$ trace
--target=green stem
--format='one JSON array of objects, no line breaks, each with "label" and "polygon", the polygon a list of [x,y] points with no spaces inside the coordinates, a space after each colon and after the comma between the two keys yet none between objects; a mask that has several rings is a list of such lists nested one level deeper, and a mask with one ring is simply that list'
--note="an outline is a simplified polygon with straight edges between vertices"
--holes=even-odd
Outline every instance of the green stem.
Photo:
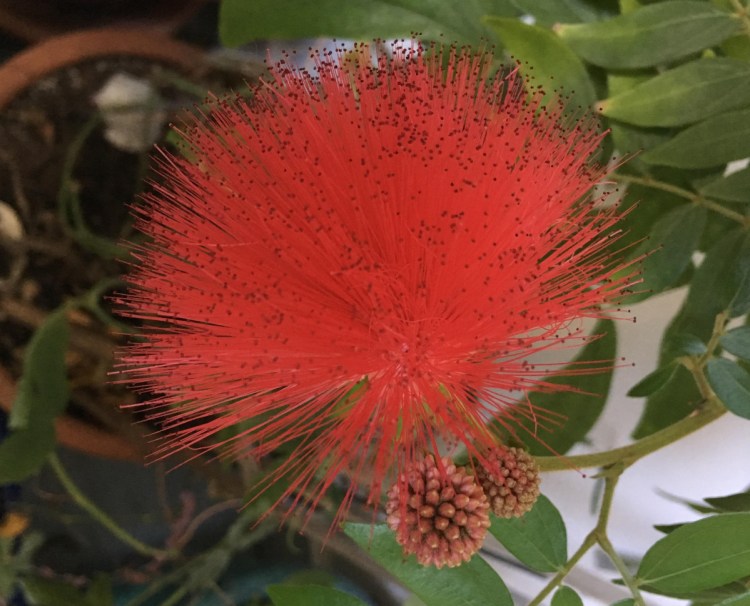
[{"label": "green stem", "polygon": [[637,606],[646,606],[635,580],[626,565],[613,546],[607,535],[607,528],[616,485],[622,473],[626,469],[625,465],[619,464],[609,470],[605,477],[605,488],[597,524],[592,533],[596,536],[596,541],[608,556],[619,572],[625,584],[629,589]]},{"label": "green stem", "polygon": [[541,471],[562,471],[577,468],[604,467],[620,462],[629,465],[641,458],[679,440],[705,426],[722,416],[727,411],[715,396],[711,395],[699,409],[689,416],[663,429],[624,447],[589,454],[572,456],[552,456],[536,457],[536,461]]},{"label": "green stem", "polygon": [[554,589],[560,585],[564,579],[572,570],[578,562],[597,542],[595,533],[593,531],[588,534],[579,548],[575,553],[548,583],[534,599],[530,602],[528,606],[539,606],[544,598],[551,593]]},{"label": "green stem", "polygon": [[631,592],[634,602],[639,606],[646,606],[645,602],[634,578],[627,567],[625,563],[616,551],[607,536],[600,536],[598,540],[599,545],[603,549],[615,566],[620,574],[625,584]]},{"label": "green stem", "polygon": [[61,483],[73,500],[95,520],[110,531],[117,538],[144,556],[160,559],[166,559],[172,556],[171,552],[152,547],[134,537],[120,526],[110,517],[84,495],[68,474],[56,454],[52,453],[47,460]]},{"label": "green stem", "polygon": [[688,200],[695,204],[711,210],[741,224],[744,228],[750,228],[750,217],[726,207],[712,200],[706,198],[701,195],[678,186],[648,177],[641,177],[617,173],[610,176],[617,181],[641,185],[654,189],[658,189],[670,193]]}]

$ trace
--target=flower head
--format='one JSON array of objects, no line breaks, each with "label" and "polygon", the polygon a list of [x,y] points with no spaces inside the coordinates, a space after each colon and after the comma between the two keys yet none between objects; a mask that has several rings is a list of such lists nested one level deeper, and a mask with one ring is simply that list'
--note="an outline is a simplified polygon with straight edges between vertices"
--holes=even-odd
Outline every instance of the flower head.
[{"label": "flower head", "polygon": [[395,532],[397,541],[402,545],[406,554],[415,554],[418,562],[425,565],[456,567],[468,560],[481,546],[490,525],[488,502],[483,490],[474,477],[444,457],[438,465],[431,454],[423,459],[415,462],[402,472],[387,494],[386,510],[388,526]]},{"label": "flower head", "polygon": [[407,470],[427,452],[438,452],[441,444],[463,442],[479,462],[498,440],[490,420],[506,421],[514,414],[530,414],[512,404],[520,391],[560,388],[545,382],[546,369],[528,364],[528,355],[581,338],[573,320],[602,315],[601,306],[618,297],[627,283],[607,257],[617,217],[616,209],[597,210],[588,193],[604,172],[590,160],[601,138],[589,123],[564,124],[559,111],[542,109],[525,91],[516,73],[487,80],[488,56],[454,51],[447,59],[420,49],[394,48],[394,56],[371,57],[368,47],[359,47],[359,61],[346,61],[343,52],[318,56],[316,76],[278,64],[251,99],[218,100],[183,133],[189,147],[188,159],[165,155],[160,164],[165,180],[137,211],[137,226],[150,239],[134,249],[135,262],[123,302],[129,315],[147,321],[145,337],[125,350],[120,361],[134,387],[149,394],[144,404],[165,429],[165,450],[215,448],[207,439],[231,425],[242,428],[222,447],[228,455],[261,457],[282,447],[291,453],[274,475],[292,479],[283,497],[290,505],[313,504],[342,473],[351,480],[340,513],[346,510],[358,484],[364,484],[371,503],[378,503],[388,474]]}]

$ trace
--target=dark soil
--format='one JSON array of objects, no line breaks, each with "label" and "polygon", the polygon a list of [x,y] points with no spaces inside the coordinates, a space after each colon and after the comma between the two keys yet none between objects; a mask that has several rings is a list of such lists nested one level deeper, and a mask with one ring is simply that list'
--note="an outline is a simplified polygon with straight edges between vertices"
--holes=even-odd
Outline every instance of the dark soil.
[{"label": "dark soil", "polygon": [[[202,100],[192,89],[218,91],[243,88],[244,76],[210,73],[197,76],[176,73],[173,69],[140,58],[126,57],[105,57],[76,65],[47,76],[23,92],[3,110],[0,119],[0,200],[13,207],[23,225],[24,239],[20,242],[0,236],[0,363],[18,377],[22,371],[23,351],[43,317],[73,296],[80,295],[102,280],[119,276],[125,267],[121,260],[104,258],[84,248],[67,233],[59,217],[58,194],[62,185],[65,165],[72,158],[72,147],[96,115],[93,98],[113,74],[120,72],[153,82],[173,119],[185,108],[189,108]],[[137,203],[137,195],[149,186],[143,181],[148,175],[148,154],[124,152],[113,147],[104,137],[104,128],[100,121],[87,138],[75,162],[70,184],[78,193],[86,225],[91,232],[116,242],[130,235],[129,203]],[[70,372],[80,375],[81,395],[90,400],[96,399],[106,376],[100,360],[85,351],[83,356],[71,356],[83,366]],[[80,324],[101,343],[117,345],[113,330],[82,314]]]}]

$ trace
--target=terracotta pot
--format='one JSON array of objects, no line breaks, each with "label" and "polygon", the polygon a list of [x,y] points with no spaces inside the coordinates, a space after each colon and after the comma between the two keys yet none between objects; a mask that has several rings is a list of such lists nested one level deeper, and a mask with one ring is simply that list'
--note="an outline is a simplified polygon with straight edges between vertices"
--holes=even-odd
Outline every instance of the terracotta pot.
[{"label": "terracotta pot", "polygon": [[94,57],[121,54],[163,61],[188,72],[201,65],[203,56],[200,50],[186,44],[178,42],[164,35],[139,29],[102,28],[62,35],[38,44],[12,58],[0,67],[0,110],[30,84],[54,71],[83,60]]},{"label": "terracotta pot", "polygon": [[0,0],[0,28],[23,40],[34,42],[67,32],[84,28],[116,25],[147,28],[154,31],[167,33],[175,31],[192,17],[207,0],[6,0]]},{"label": "terracotta pot", "polygon": [[[164,35],[142,30],[115,29],[105,28],[69,34],[47,40],[21,53],[0,66],[0,112],[36,81],[68,66],[99,57],[126,56],[156,60],[187,75],[201,70],[203,63],[201,51],[190,46],[173,40]],[[56,426],[58,440],[62,445],[98,456],[137,461],[144,461],[143,442],[132,441],[63,414],[58,420]],[[0,367],[0,404],[4,410],[10,410],[15,397],[15,385],[13,379],[6,369]],[[38,324],[38,319],[25,320],[20,318],[21,323],[30,327]],[[0,311],[4,308],[0,300]]]}]

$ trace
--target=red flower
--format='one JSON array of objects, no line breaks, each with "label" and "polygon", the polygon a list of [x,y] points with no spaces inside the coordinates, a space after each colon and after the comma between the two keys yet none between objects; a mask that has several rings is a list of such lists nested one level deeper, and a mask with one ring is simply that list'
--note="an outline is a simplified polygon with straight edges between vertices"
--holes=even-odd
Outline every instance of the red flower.
[{"label": "red flower", "polygon": [[528,98],[517,75],[486,81],[488,57],[454,52],[446,63],[419,50],[395,49],[395,58],[378,57],[373,67],[368,48],[360,48],[353,62],[342,53],[319,56],[317,77],[279,64],[251,99],[215,100],[207,115],[185,130],[189,159],[166,156],[160,164],[166,180],[138,211],[138,226],[151,240],[136,248],[129,293],[122,299],[130,316],[148,321],[144,341],[131,344],[120,360],[135,388],[151,394],[145,405],[162,424],[168,440],[164,451],[203,447],[223,429],[241,423],[238,435],[222,445],[233,456],[263,456],[285,445],[292,453],[275,475],[292,478],[285,499],[313,506],[340,473],[350,477],[350,488],[339,512],[344,514],[358,484],[367,484],[370,502],[377,503],[388,472],[408,469],[425,451],[436,452],[443,441],[464,443],[479,462],[497,440],[487,421],[534,412],[512,404],[519,391],[561,387],[545,384],[547,369],[528,364],[528,355],[582,338],[572,320],[603,315],[599,307],[617,298],[627,283],[607,259],[617,211],[596,209],[586,193],[604,174],[590,159],[602,137],[586,122],[564,127],[559,112],[545,111]]}]

